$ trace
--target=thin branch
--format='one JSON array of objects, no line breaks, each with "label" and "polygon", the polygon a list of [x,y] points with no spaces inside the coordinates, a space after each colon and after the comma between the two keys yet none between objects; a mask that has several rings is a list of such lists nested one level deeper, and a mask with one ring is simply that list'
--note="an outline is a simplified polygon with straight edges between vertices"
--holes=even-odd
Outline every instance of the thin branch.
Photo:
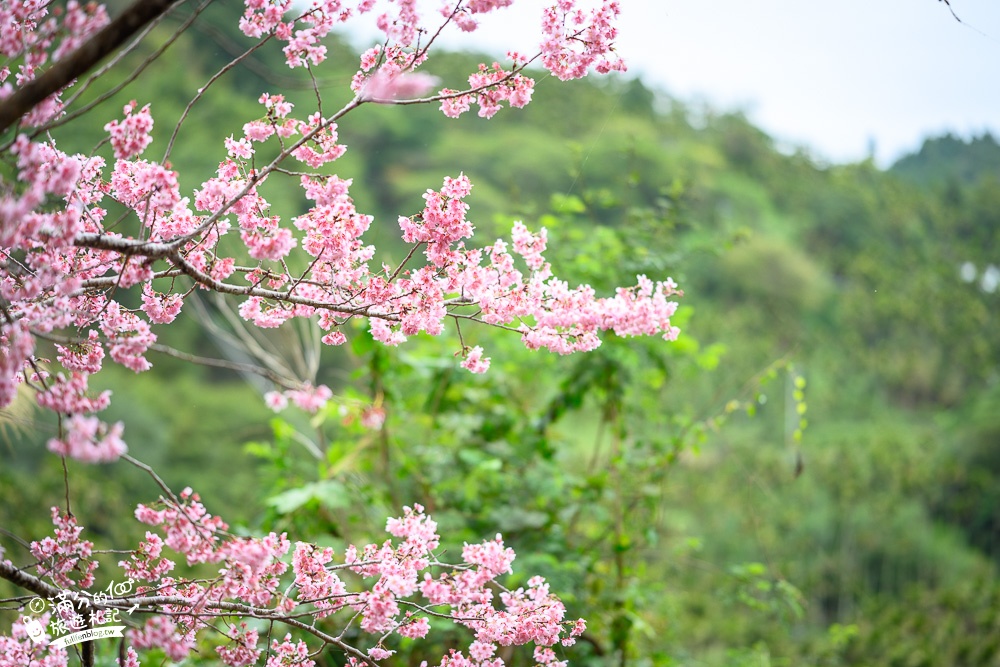
[{"label": "thin branch", "polygon": [[[178,508],[182,508],[183,504],[162,478],[148,465],[138,460],[127,454],[123,454],[121,458],[136,467],[144,471],[150,475],[163,492],[168,495]],[[199,524],[196,522],[191,522],[195,525]]]},{"label": "thin branch", "polygon": [[[311,88],[313,82],[300,78],[278,74],[265,64],[253,58],[248,58],[241,64],[270,85],[285,89],[295,89],[302,90]],[[243,47],[222,31],[210,25],[199,25],[194,29],[205,34],[218,46],[228,52],[230,56],[236,57],[244,51]],[[323,79],[318,81],[320,87],[330,87],[342,84],[343,80]],[[345,80],[350,81],[349,76]]]},{"label": "thin branch", "polygon": [[175,494],[161,477],[154,471],[152,467],[142,462],[127,454],[122,454],[120,458],[149,474],[164,493],[168,495],[173,503],[175,508],[185,517],[192,526],[202,534],[207,541],[211,541],[215,533],[220,531],[209,529],[201,525],[199,519],[188,514],[187,507],[183,501]]},{"label": "thin branch", "polygon": [[267,368],[251,364],[234,362],[191,354],[157,343],[149,346],[150,350],[182,360],[201,365],[235,371],[241,373],[251,373],[268,379],[277,385],[290,389],[297,389],[301,387],[300,383],[291,381],[287,378]]},{"label": "thin branch", "polygon": [[412,257],[418,248],[425,244],[425,242],[418,242],[410,249],[407,255],[389,278],[387,282],[390,283],[397,277]]},{"label": "thin branch", "polygon": [[950,0],[939,0],[939,2],[944,2],[948,8],[952,15],[958,23],[964,23],[955,12],[950,3]]},{"label": "thin branch", "polygon": [[167,146],[162,162],[164,163],[168,160],[180,130],[194,105],[202,98],[207,91],[216,81],[266,43],[273,35],[269,35],[248,49],[242,54],[224,66],[201,87],[185,108],[175,126]]},{"label": "thin branch", "polygon": [[429,97],[400,99],[366,98],[364,101],[380,104],[404,106],[420,104],[429,104],[442,101],[476,94],[480,92],[497,86],[511,80],[526,69],[531,63],[541,57],[540,52],[523,64],[515,67],[504,77],[496,81],[473,88],[451,93],[434,95]]}]

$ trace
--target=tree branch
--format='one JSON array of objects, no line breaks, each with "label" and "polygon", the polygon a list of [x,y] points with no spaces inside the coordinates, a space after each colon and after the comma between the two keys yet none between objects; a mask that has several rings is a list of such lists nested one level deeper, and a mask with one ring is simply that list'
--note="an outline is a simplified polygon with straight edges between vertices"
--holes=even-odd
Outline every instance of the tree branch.
[{"label": "tree branch", "polygon": [[44,581],[17,568],[9,562],[0,560],[0,578],[5,579],[22,588],[44,598],[56,597],[60,593],[60,589]]},{"label": "tree branch", "polygon": [[25,85],[0,105],[0,133],[5,131],[49,96],[57,92],[89,70],[101,60],[123,44],[146,24],[165,12],[177,0],[137,0],[119,16],[67,57],[57,62],[40,76]]}]

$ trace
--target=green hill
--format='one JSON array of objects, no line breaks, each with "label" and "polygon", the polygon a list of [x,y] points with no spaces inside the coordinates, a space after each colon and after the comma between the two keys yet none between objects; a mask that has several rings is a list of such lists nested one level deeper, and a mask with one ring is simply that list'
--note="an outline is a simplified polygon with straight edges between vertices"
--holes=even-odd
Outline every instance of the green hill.
[{"label": "green hill", "polygon": [[902,157],[891,167],[890,171],[911,182],[921,185],[945,185],[953,182],[963,185],[974,185],[983,180],[989,180],[995,184],[1000,177],[1000,148],[992,134],[988,133],[965,140],[950,134],[925,140],[919,151]]}]

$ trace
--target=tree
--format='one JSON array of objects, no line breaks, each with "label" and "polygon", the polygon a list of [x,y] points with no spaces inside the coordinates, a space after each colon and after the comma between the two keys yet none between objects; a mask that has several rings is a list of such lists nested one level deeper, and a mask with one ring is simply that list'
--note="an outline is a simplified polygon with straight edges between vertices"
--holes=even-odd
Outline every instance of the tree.
[{"label": "tree", "polygon": [[[511,0],[459,0],[449,3],[435,24],[406,0],[374,19],[386,39],[363,54],[346,104],[329,113],[315,78],[328,54],[322,40],[339,24],[372,13],[375,2],[326,0],[300,12],[287,0],[246,0],[240,30],[255,42],[205,82],[188,104],[159,159],[148,159],[155,111],[131,101],[119,117],[99,120],[107,136],[90,154],[63,152],[52,137],[59,128],[93,124],[102,102],[133,80],[199,17],[207,2],[188,11],[173,36],[151,49],[146,43],[153,25],[184,11],[185,2],[137,2],[112,21],[97,4],[56,6],[27,0],[0,6],[3,100],[0,104],[0,260],[0,407],[24,395],[58,416],[59,431],[47,446],[54,455],[95,463],[125,462],[147,471],[163,489],[159,501],[136,509],[136,519],[156,529],[118,562],[122,572],[103,589],[96,583],[94,549],[69,505],[51,510],[55,535],[30,541],[26,566],[0,561],[0,576],[25,593],[7,601],[23,612],[10,637],[0,637],[0,665],[68,665],[71,656],[54,637],[65,631],[97,632],[112,623],[132,621],[117,664],[138,665],[137,649],[161,648],[173,661],[186,657],[200,636],[215,642],[219,660],[228,665],[312,665],[317,653],[333,646],[349,664],[373,664],[392,655],[390,636],[419,639],[430,631],[429,619],[449,619],[472,630],[473,639],[465,651],[450,650],[440,665],[498,665],[497,646],[534,642],[537,663],[559,664],[553,644],[572,645],[585,623],[563,620],[565,609],[539,576],[513,591],[497,583],[515,556],[499,538],[463,548],[461,563],[439,562],[436,525],[417,504],[385,526],[396,540],[349,549],[342,555],[280,535],[238,536],[205,508],[191,488],[175,494],[149,467],[127,454],[125,424],[108,424],[96,416],[110,404],[110,394],[91,392],[88,381],[109,360],[138,373],[150,370],[149,351],[262,375],[276,386],[265,398],[275,410],[293,404],[315,413],[333,394],[328,387],[259,366],[209,359],[160,345],[154,328],[172,325],[193,295],[214,293],[236,299],[244,321],[267,330],[296,319],[313,322],[327,345],[344,344],[348,322],[364,319],[374,340],[392,347],[421,332],[442,335],[447,319],[456,325],[461,365],[475,374],[488,371],[490,359],[481,347],[464,345],[461,324],[478,323],[518,333],[527,347],[565,354],[596,349],[600,331],[674,339],[675,283],[639,277],[636,285],[600,299],[588,285],[573,288],[554,276],[544,257],[547,236],[515,221],[510,239],[477,249],[465,244],[474,235],[464,200],[473,186],[465,175],[446,177],[440,190],[426,190],[424,209],[397,219],[408,252],[401,263],[371,268],[378,252],[362,238],[373,219],[354,208],[350,183],[328,167],[346,152],[337,133],[345,118],[373,104],[438,104],[447,117],[457,117],[477,105],[482,118],[530,103],[534,84],[524,70],[536,60],[562,81],[624,68],[613,49],[618,2],[607,0],[589,13],[564,0],[543,11],[544,42],[536,56],[509,54],[511,65],[481,65],[464,87],[430,92],[437,80],[420,70],[442,29],[476,30],[477,16],[511,4]],[[186,135],[188,115],[218,78],[271,42],[280,42],[287,66],[308,71],[317,105],[302,115],[278,91],[260,95],[260,117],[216,140],[221,159],[216,173],[186,197],[169,157]],[[277,180],[298,184],[306,210],[295,215],[276,210],[264,193]],[[93,641],[78,645],[81,664],[96,664]],[[131,74],[110,66],[144,52]],[[270,624],[263,641],[251,618]],[[81,78],[106,55],[110,64]],[[51,344],[56,364],[43,357]]]}]

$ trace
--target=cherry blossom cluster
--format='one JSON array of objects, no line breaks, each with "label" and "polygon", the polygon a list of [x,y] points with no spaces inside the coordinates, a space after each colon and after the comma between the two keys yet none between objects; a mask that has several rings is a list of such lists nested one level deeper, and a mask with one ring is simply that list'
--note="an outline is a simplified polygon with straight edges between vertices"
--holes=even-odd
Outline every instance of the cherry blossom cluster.
[{"label": "cherry blossom cluster", "polygon": [[508,56],[515,61],[513,70],[506,70],[495,61],[490,69],[484,64],[479,64],[479,71],[469,76],[468,80],[470,89],[478,91],[474,94],[460,94],[458,90],[444,89],[440,92],[444,97],[441,102],[441,110],[447,117],[456,118],[470,109],[474,101],[480,108],[478,115],[483,118],[491,118],[501,109],[500,102],[505,101],[513,108],[522,108],[530,102],[534,87],[534,80],[519,73],[525,63],[518,60],[522,57],[513,52]]},{"label": "cherry blossom cluster", "polygon": [[240,29],[248,36],[257,38],[271,33],[286,44],[283,49],[289,67],[307,67],[320,65],[327,58],[327,49],[321,42],[337,24],[345,22],[354,16],[370,11],[376,0],[362,0],[352,7],[340,0],[315,0],[309,9],[294,20],[285,20],[293,5],[292,0],[245,0],[245,11],[240,23]]},{"label": "cherry blossom cluster", "polygon": [[[51,2],[30,1],[4,2],[0,6],[0,53],[8,59],[0,68],[0,100],[9,97],[16,89],[35,79],[47,64],[58,61],[74,51],[110,21],[105,6],[92,2],[82,3],[72,0],[63,7],[52,9]],[[61,115],[63,111],[63,103],[58,93],[36,105],[21,121],[21,126],[40,126]],[[14,86],[9,80],[12,64],[16,67]]]},{"label": "cherry blossom cluster", "polygon": [[[138,650],[161,649],[172,661],[182,661],[192,652],[200,635],[219,644],[215,649],[221,661],[231,667],[255,665],[266,651],[268,665],[312,665],[310,644],[331,644],[346,654],[350,665],[369,664],[391,657],[400,638],[420,639],[429,634],[431,618],[447,619],[470,630],[472,638],[465,651],[451,650],[439,664],[499,667],[504,663],[496,654],[500,646],[534,644],[536,664],[563,667],[552,646],[570,646],[585,629],[584,620],[567,621],[565,607],[540,576],[529,579],[526,587],[508,590],[498,581],[511,572],[515,554],[499,537],[479,544],[464,544],[460,564],[444,564],[433,553],[441,544],[436,524],[419,505],[405,508],[403,516],[386,520],[386,531],[392,537],[379,544],[348,547],[338,565],[332,548],[297,542],[288,563],[291,546],[284,533],[254,538],[229,536],[225,522],[207,512],[196,494],[187,488],[175,500],[162,500],[157,508],[141,505],[136,509],[136,519],[155,528],[120,566],[130,581],[127,596],[94,595],[93,604],[101,608],[140,609],[149,616],[141,626],[128,631],[129,650],[125,665],[138,665]],[[72,517],[52,509],[55,534],[31,545],[39,578],[49,578],[60,587],[85,590],[93,586],[96,561],[90,560],[92,543],[79,540],[82,529]],[[32,664],[65,665],[66,653],[57,647],[42,653],[51,636],[33,646],[24,639],[23,619],[14,627],[12,637],[0,637],[0,642],[17,655],[31,655]],[[242,616],[268,619],[280,623],[295,618],[295,627],[307,630],[305,639],[289,635],[262,645],[259,634],[245,622],[228,623],[237,609]],[[371,637],[367,647],[349,645],[325,631],[330,622],[341,628],[357,622],[360,631]],[[171,576],[181,559],[189,566],[211,564],[219,566],[217,578],[207,580]],[[73,569],[85,573],[75,582],[66,575]],[[131,581],[142,582],[132,595]],[[312,625],[301,621],[313,617]]]},{"label": "cherry blossom cluster", "polygon": [[[49,645],[51,638],[47,636],[43,641],[37,642],[30,638],[26,627],[27,619],[22,616],[12,624],[10,635],[0,635],[0,667],[22,667],[26,665],[33,667],[68,667],[70,658],[66,648]],[[44,626],[48,624],[51,614],[47,612],[38,618],[38,622]],[[126,667],[137,667],[137,665],[129,665]]]},{"label": "cherry blossom cluster", "polygon": [[433,88],[439,82],[436,76],[413,71],[427,59],[426,51],[419,52],[409,51],[399,46],[390,46],[383,49],[382,45],[376,45],[363,53],[360,60],[360,68],[352,79],[351,87],[362,99],[375,102],[385,102],[394,100],[419,97]]},{"label": "cherry blossom cluster", "polygon": [[[375,0],[317,0],[304,9],[290,0],[245,0],[240,29],[251,38],[279,41],[289,67],[314,69],[330,55],[323,41],[337,25],[370,12],[386,40],[365,52],[351,84],[355,99],[333,114],[297,109],[278,92],[260,96],[261,114],[217,142],[215,175],[186,193],[170,163],[147,158],[154,121],[153,107],[133,100],[102,122],[108,144],[88,154],[67,155],[44,130],[64,117],[64,88],[21,117],[17,135],[3,139],[4,180],[0,181],[0,409],[28,388],[39,406],[59,415],[58,432],[47,444],[52,453],[89,462],[111,462],[125,454],[124,425],[100,420],[112,396],[90,390],[90,376],[101,371],[106,360],[139,373],[152,368],[147,354],[158,347],[156,329],[180,318],[187,297],[198,290],[231,295],[247,323],[271,329],[297,318],[313,320],[327,346],[346,343],[346,323],[363,317],[376,341],[395,346],[420,333],[441,334],[449,317],[517,330],[526,346],[565,354],[597,348],[600,332],[675,338],[676,284],[638,276],[637,283],[602,299],[587,285],[572,287],[556,277],[545,257],[548,235],[515,221],[510,239],[473,247],[475,226],[468,216],[472,183],[463,174],[447,178],[397,221],[410,252],[402,263],[379,262],[364,236],[374,220],[354,207],[350,181],[330,171],[347,149],[341,141],[345,115],[369,103],[433,102],[452,118],[478,105],[481,117],[530,103],[534,82],[523,71],[535,59],[562,80],[625,68],[613,50],[619,2],[605,1],[588,13],[573,0],[558,0],[542,14],[544,40],[534,58],[509,52],[510,66],[481,64],[464,89],[444,88],[424,99],[439,81],[423,71],[440,24],[475,31],[480,16],[513,4],[513,0],[448,0],[433,20],[421,15],[416,0],[391,0],[379,14]],[[138,650],[162,649],[171,661],[184,661],[201,638],[222,639],[215,652],[226,666],[310,664],[319,646],[335,646],[352,666],[391,658],[399,641],[426,637],[433,618],[448,619],[471,632],[469,645],[441,657],[440,666],[500,667],[499,647],[534,643],[537,664],[563,667],[555,648],[569,645],[586,629],[583,620],[567,621],[565,608],[539,576],[510,591],[499,580],[511,571],[514,554],[500,538],[464,547],[460,563],[440,563],[438,527],[417,505],[387,523],[388,541],[349,548],[342,554],[273,533],[258,537],[234,537],[189,488],[155,505],[137,507],[136,518],[148,527],[144,538],[118,566],[142,587],[117,605],[149,616],[130,636],[122,666],[138,667]],[[109,20],[97,3],[14,1],[0,5],[0,101],[73,52]],[[54,535],[31,543],[38,591],[50,584],[83,591],[94,585],[95,561],[75,517],[53,509]],[[21,621],[0,639],[0,664],[67,665],[66,650],[30,640]],[[264,398],[274,410],[292,405],[313,413],[333,398],[332,390],[307,378],[287,378]],[[292,217],[274,210],[263,194],[271,182],[290,177],[309,205]],[[492,363],[482,346],[461,347],[462,366],[474,373],[486,372]],[[283,622],[298,634],[260,636],[247,620]],[[380,429],[386,412],[376,405],[360,411],[364,425]],[[352,647],[341,639],[356,624],[367,644]],[[212,579],[195,579],[178,571],[206,567],[217,571]]]},{"label": "cherry blossom cluster", "polygon": [[144,106],[138,113],[134,113],[136,105],[134,100],[124,107],[125,119],[121,122],[113,120],[104,126],[105,131],[109,132],[115,158],[120,159],[127,159],[141,154],[152,140],[151,133],[154,121],[149,111],[149,105]]},{"label": "cherry blossom cluster", "polygon": [[605,0],[600,7],[591,11],[588,16],[582,9],[577,8],[575,0],[557,0],[556,5],[544,9],[542,26],[545,37],[541,45],[542,61],[546,69],[563,81],[584,77],[591,67],[602,74],[614,71],[626,71],[626,65],[614,51],[614,42],[617,36],[615,21],[620,12],[620,3],[616,0]]},{"label": "cherry blossom cluster", "polygon": [[[51,511],[52,521],[56,528],[54,536],[30,543],[30,552],[39,561],[37,568],[39,576],[49,577],[59,586],[68,588],[77,585],[83,588],[90,588],[94,582],[93,572],[99,567],[97,561],[91,560],[93,543],[86,540],[79,540],[84,527],[78,525],[75,518],[71,515],[62,513],[56,506]],[[72,572],[79,572],[79,578],[76,582],[68,576]]]},{"label": "cherry blossom cluster", "polygon": [[451,18],[460,29],[466,32],[476,31],[479,25],[478,21],[474,18],[474,14],[483,14],[512,4],[514,0],[470,0],[466,2],[460,0],[456,2],[447,2],[441,7],[440,12],[442,16]]}]

